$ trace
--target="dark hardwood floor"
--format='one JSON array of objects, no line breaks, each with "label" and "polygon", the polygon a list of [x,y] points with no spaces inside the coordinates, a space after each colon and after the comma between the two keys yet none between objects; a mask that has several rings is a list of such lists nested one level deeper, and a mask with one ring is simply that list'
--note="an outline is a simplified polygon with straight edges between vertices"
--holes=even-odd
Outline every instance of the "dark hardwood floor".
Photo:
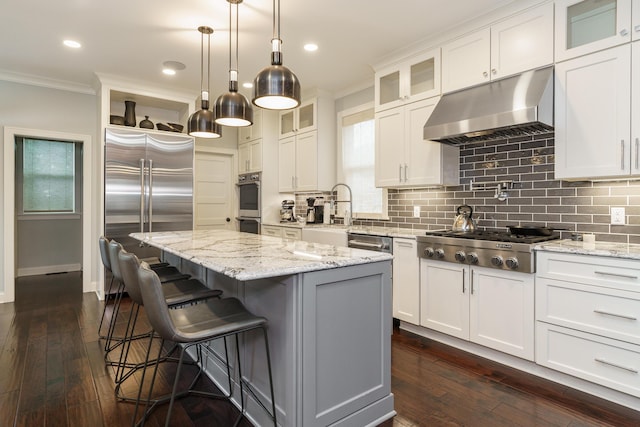
[{"label": "dark hardwood floor", "polygon": [[[20,278],[16,284],[16,303],[0,304],[0,426],[83,426],[130,426],[134,405],[116,401],[114,395],[113,370],[105,366],[97,329],[102,305],[93,294],[82,294],[80,274],[76,273]],[[526,374],[403,331],[396,330],[393,337],[392,358],[392,387],[395,397],[396,416],[379,427],[453,426],[640,426],[640,413]],[[174,425],[182,427],[195,426],[230,426],[239,412],[229,403],[188,397],[176,405]],[[171,363],[165,365],[158,388],[159,393],[166,391],[173,372]],[[153,427],[161,425],[165,413],[162,407],[153,413],[147,425]],[[124,389],[129,396],[137,389],[138,375],[134,375]],[[123,315],[118,323],[121,328],[126,320]],[[148,327],[141,321],[140,331]],[[212,384],[201,384],[208,389]]]}]

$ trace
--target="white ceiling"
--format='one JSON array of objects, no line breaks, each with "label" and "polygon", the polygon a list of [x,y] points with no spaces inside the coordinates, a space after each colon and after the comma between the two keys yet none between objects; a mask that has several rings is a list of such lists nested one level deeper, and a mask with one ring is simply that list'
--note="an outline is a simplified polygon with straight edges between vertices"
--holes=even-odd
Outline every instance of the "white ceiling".
[{"label": "white ceiling", "polygon": [[[200,86],[200,34],[196,27],[206,25],[213,27],[211,86],[212,98],[227,90],[229,6],[226,0],[107,0],[5,0],[2,8],[3,22],[0,28],[0,79],[15,79],[19,76],[40,77],[88,87],[94,82],[96,72],[153,84],[198,95]],[[303,90],[317,87],[339,95],[373,80],[372,65],[419,40],[432,37],[515,0],[281,0],[281,32],[284,62],[300,79]],[[272,33],[272,0],[246,0],[240,5],[239,82],[249,81],[270,62],[270,41]],[[187,68],[171,78],[162,74],[161,66],[164,61],[181,61]],[[78,50],[67,49],[61,42],[68,38],[78,40],[84,45]],[[316,53],[304,52],[303,44],[311,41],[320,45]],[[249,98],[251,91],[242,90]]]}]

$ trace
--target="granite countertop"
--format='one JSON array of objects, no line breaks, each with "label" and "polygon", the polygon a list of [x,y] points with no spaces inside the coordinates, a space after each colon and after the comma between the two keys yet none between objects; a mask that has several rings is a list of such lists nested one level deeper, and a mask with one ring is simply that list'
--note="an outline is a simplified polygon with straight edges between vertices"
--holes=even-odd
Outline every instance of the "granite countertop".
[{"label": "granite countertop", "polygon": [[391,260],[392,256],[386,253],[290,240],[267,236],[223,230],[197,230],[189,231],[141,233],[132,233],[131,237],[200,265],[229,277],[243,281],[294,274],[381,261]]},{"label": "granite countertop", "polygon": [[640,244],[613,243],[605,242],[586,243],[581,241],[576,241],[568,240],[557,240],[540,243],[533,248],[538,251],[543,251],[569,253],[585,255],[589,255],[640,260]]},{"label": "granite countertop", "polygon": [[277,222],[263,222],[263,225],[272,226],[278,226],[301,229],[306,228],[323,228],[341,230],[352,233],[404,238],[415,239],[416,236],[425,234],[426,230],[417,230],[394,227],[364,226],[347,226],[340,224],[331,225],[325,224],[309,224],[301,225],[296,222],[287,222],[283,223]]}]

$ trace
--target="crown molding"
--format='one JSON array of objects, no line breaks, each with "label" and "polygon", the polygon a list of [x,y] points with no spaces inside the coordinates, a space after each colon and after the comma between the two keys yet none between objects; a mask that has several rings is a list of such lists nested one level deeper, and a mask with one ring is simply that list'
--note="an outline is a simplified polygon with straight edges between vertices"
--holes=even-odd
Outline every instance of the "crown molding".
[{"label": "crown molding", "polygon": [[0,69],[0,80],[29,85],[73,92],[91,95],[96,95],[96,90],[91,86],[69,81],[54,79],[46,77],[9,71]]}]

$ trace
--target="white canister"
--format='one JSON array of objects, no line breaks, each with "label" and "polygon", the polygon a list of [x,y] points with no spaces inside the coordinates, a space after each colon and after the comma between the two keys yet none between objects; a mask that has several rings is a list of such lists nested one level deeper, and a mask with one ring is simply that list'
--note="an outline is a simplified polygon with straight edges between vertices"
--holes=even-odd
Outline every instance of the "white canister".
[{"label": "white canister", "polygon": [[323,213],[323,224],[330,224],[330,218],[331,214],[330,209],[330,204],[329,202],[325,202],[324,204]]}]

